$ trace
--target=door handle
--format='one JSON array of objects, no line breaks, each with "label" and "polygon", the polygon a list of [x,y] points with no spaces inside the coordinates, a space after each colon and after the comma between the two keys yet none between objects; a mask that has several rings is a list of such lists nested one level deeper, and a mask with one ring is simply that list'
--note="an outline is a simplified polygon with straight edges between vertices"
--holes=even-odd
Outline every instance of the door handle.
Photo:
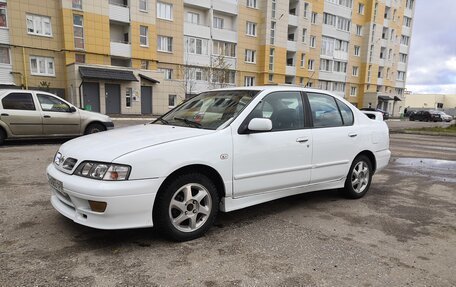
[{"label": "door handle", "polygon": [[353,138],[357,136],[357,133],[349,133],[348,136]]},{"label": "door handle", "polygon": [[10,115],[6,113],[2,113],[1,115],[0,113],[0,116],[8,116]]},{"label": "door handle", "polygon": [[50,118],[52,117],[48,115],[44,115],[44,118]]},{"label": "door handle", "polygon": [[308,142],[309,139],[305,137],[299,137],[301,138],[297,138],[296,141],[297,142],[299,143],[303,143]]}]

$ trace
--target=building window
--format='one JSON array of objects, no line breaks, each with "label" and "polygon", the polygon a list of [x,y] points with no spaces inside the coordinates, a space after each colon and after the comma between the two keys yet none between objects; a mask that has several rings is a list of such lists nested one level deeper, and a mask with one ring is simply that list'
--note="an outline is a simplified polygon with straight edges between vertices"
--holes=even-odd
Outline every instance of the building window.
[{"label": "building window", "polygon": [[272,0],[271,7],[271,18],[274,19],[275,19],[276,15],[276,0]]},{"label": "building window", "polygon": [[8,27],[7,20],[7,4],[5,3],[0,3],[0,27],[4,27],[4,28]]},{"label": "building window", "polygon": [[208,48],[207,50],[208,44],[208,40],[185,36],[184,39],[185,51],[189,54],[207,55],[208,53]]},{"label": "building window", "polygon": [[274,48],[270,48],[269,61],[269,71],[274,71],[274,60],[275,50]]},{"label": "building window", "polygon": [[357,66],[353,66],[352,69],[352,76],[356,76],[356,78],[359,74],[359,67]]},{"label": "building window", "polygon": [[355,44],[354,49],[354,55],[356,56],[360,56],[360,46],[356,46]]},{"label": "building window", "polygon": [[224,29],[224,19],[219,17],[214,16],[213,19],[213,27],[219,29]]},{"label": "building window", "polygon": [[158,42],[157,40],[158,47],[158,51],[165,52],[172,52],[172,45],[173,39],[172,37],[164,36],[158,36]]},{"label": "building window", "polygon": [[257,0],[247,0],[247,7],[252,8],[257,8]]},{"label": "building window", "polygon": [[315,12],[312,12],[311,17],[311,22],[312,24],[316,24],[317,20],[317,15],[319,15]]},{"label": "building window", "polygon": [[362,36],[362,26],[360,25],[356,25],[356,35],[361,36]]},{"label": "building window", "polygon": [[244,86],[254,86],[255,84],[255,77],[249,76],[245,76],[244,81]]},{"label": "building window", "polygon": [[399,54],[400,62],[404,63],[408,63],[407,62],[408,55],[403,53],[401,53]]},{"label": "building window", "polygon": [[75,62],[78,63],[85,63],[86,61],[85,54],[81,54],[77,53],[75,55]]},{"label": "building window", "polygon": [[173,70],[171,69],[165,68],[161,68],[157,70],[159,70],[159,71],[164,73],[164,79],[169,80],[173,79],[172,78]]},{"label": "building window", "polygon": [[302,43],[306,43],[307,33],[307,29],[305,28],[303,28],[302,33]]},{"label": "building window", "polygon": [[309,3],[305,2],[303,4],[304,9],[303,13],[303,17],[307,19],[309,15]]},{"label": "building window", "polygon": [[301,53],[300,65],[302,69],[303,68],[305,67],[305,53]]},{"label": "building window", "polygon": [[218,55],[232,57],[236,57],[236,45],[235,43],[225,42],[213,40],[213,55]]},{"label": "building window", "polygon": [[0,46],[0,64],[11,64],[9,48]]},{"label": "building window", "polygon": [[83,16],[81,15],[73,15],[73,19],[74,39],[74,45],[75,49],[84,49],[84,35],[83,20]]},{"label": "building window", "polygon": [[332,60],[322,59],[320,61],[320,71],[331,72],[333,67],[333,62]]},{"label": "building window", "polygon": [[149,46],[148,33],[148,27],[146,26],[140,26],[140,45],[143,46]]},{"label": "building window", "polygon": [[308,68],[309,71],[313,71],[314,69],[314,61],[313,59],[309,59],[307,64]]},{"label": "building window", "polygon": [[255,63],[256,61],[256,56],[255,58],[256,51],[254,50],[246,49],[245,52],[245,62],[250,63]]},{"label": "building window", "polygon": [[414,0],[406,0],[406,8],[411,9],[413,9],[414,4]]},{"label": "building window", "polygon": [[194,24],[199,25],[200,17],[199,13],[189,12],[187,12],[187,22],[190,23]]},{"label": "building window", "polygon": [[268,80],[269,82],[273,82],[273,77],[274,75],[273,74],[269,74],[268,76]]},{"label": "building window", "polygon": [[401,39],[400,43],[403,45],[404,45],[408,46],[409,44],[409,37],[404,35],[401,35]]},{"label": "building window", "polygon": [[352,96],[356,96],[357,94],[357,87],[353,87],[353,85],[350,89],[350,95]]},{"label": "building window", "polygon": [[131,87],[127,87],[126,90],[126,107],[131,107],[132,103],[132,89]]},{"label": "building window", "polygon": [[398,71],[397,74],[397,80],[401,81],[405,81],[405,72],[403,71]]},{"label": "building window", "polygon": [[324,13],[323,16],[323,23],[327,25],[330,25],[335,27],[337,24],[337,16],[328,13]]},{"label": "building window", "polygon": [[347,65],[347,63],[346,62],[334,61],[334,72],[342,73],[346,73]]},{"label": "building window", "polygon": [[140,65],[141,69],[146,70],[150,69],[149,68],[149,61],[147,60],[141,60]]},{"label": "building window", "polygon": [[276,22],[272,21],[271,20],[271,25],[270,44],[273,45],[275,41],[275,34]]},{"label": "building window", "polygon": [[311,48],[315,48],[316,46],[316,36],[310,36],[310,46]]},{"label": "building window", "polygon": [[54,59],[49,57],[30,56],[30,67],[31,73],[32,75],[45,76],[55,76],[55,72]]},{"label": "building window", "polygon": [[252,36],[256,36],[257,35],[256,32],[256,25],[258,24],[251,22],[247,21],[246,24],[246,35]]},{"label": "building window", "polygon": [[139,0],[139,10],[143,12],[147,12],[148,10],[148,0]]},{"label": "building window", "polygon": [[364,15],[364,13],[365,5],[361,3],[359,3],[358,6],[358,13],[362,15]]},{"label": "building window", "polygon": [[26,14],[27,29],[27,33],[29,34],[43,36],[48,36],[48,37],[52,36],[52,30],[50,17],[44,16]]},{"label": "building window", "polygon": [[72,0],[72,8],[75,9],[82,10],[82,0]]},{"label": "building window", "polygon": [[168,106],[171,108],[176,106],[177,99],[177,95],[169,95],[168,98]]},{"label": "building window", "polygon": [[168,3],[161,2],[157,2],[157,18],[162,19],[169,20],[173,20],[173,5]]}]

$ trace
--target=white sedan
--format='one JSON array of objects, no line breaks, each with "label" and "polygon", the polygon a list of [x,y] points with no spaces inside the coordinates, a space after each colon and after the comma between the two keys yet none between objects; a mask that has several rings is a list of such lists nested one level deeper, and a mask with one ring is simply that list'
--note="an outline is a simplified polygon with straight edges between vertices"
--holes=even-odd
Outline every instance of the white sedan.
[{"label": "white sedan", "polygon": [[288,196],[312,191],[341,188],[349,198],[359,198],[366,194],[370,186],[373,174],[386,167],[390,157],[388,128],[379,115],[373,120],[346,101],[325,91],[292,87],[270,86],[224,89],[205,92],[185,102],[150,124],[134,126],[86,136],[69,141],[62,145],[46,171],[52,190],[51,202],[55,209],[76,223],[100,229],[120,229],[156,226],[167,237],[178,241],[191,240],[204,234],[212,225],[219,211],[227,212]]}]

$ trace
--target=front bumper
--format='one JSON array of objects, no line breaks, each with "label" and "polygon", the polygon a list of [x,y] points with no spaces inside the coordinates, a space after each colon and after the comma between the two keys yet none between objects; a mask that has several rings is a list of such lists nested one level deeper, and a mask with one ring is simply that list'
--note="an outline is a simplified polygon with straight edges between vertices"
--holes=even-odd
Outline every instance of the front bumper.
[{"label": "front bumper", "polygon": [[[63,183],[63,194],[51,187],[51,202],[54,208],[63,215],[77,223],[87,226],[100,229],[122,229],[148,227],[153,226],[152,216],[152,212],[156,194],[163,180],[158,178],[154,179],[132,180],[114,182],[112,181],[101,181],[63,173],[56,169],[52,163],[47,167],[47,174],[55,179]],[[106,202],[107,206],[105,212],[98,212],[92,211],[89,204],[89,200],[95,201]]]},{"label": "front bumper", "polygon": [[103,124],[106,128],[108,130],[114,129],[114,123],[112,122],[103,122]]}]

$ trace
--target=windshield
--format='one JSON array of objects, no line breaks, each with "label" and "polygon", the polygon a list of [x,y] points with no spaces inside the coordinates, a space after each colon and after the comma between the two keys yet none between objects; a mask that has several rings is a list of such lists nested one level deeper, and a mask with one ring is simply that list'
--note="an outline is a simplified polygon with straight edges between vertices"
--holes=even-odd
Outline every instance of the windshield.
[{"label": "windshield", "polygon": [[234,119],[251,101],[259,91],[249,90],[226,90],[224,91],[211,91],[202,93],[188,100],[155,121],[152,123],[159,124],[181,126],[214,130],[218,128],[223,124]]}]

